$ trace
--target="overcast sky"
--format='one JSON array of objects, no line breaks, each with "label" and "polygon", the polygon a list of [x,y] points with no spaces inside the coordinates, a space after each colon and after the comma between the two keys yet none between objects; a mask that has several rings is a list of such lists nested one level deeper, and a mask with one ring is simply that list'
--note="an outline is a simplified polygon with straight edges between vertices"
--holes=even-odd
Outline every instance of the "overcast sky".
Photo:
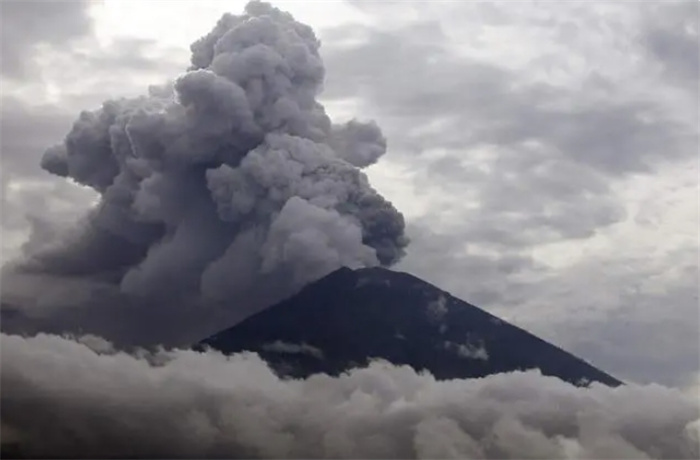
[{"label": "overcast sky", "polygon": [[[321,52],[327,70],[322,101],[334,119],[375,119],[387,138],[388,154],[366,171],[373,186],[404,214],[411,243],[406,257],[394,268],[409,272],[565,348],[620,378],[678,386],[692,385],[698,374],[700,340],[698,312],[698,6],[698,2],[408,2],[278,2],[272,2],[314,28],[322,43]],[[148,86],[174,78],[188,67],[191,43],[208,32],[224,11],[239,13],[245,2],[26,2],[2,1],[2,22],[2,262],[18,256],[31,230],[49,232],[75,221],[96,201],[95,193],[44,172],[38,164],[45,149],[63,139],[80,110],[97,108],[106,99],[144,94]]]}]

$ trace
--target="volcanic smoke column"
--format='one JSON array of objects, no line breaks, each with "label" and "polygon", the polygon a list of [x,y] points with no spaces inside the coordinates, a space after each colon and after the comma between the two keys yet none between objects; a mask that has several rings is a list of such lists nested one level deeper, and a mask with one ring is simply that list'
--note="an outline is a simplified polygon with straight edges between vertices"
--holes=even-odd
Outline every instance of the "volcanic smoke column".
[{"label": "volcanic smoke column", "polygon": [[162,297],[164,293],[221,300],[233,299],[260,304],[276,300],[341,266],[358,267],[393,264],[401,258],[406,241],[403,216],[371,187],[360,169],[376,162],[386,149],[386,141],[376,124],[355,121],[334,125],[316,99],[322,87],[324,69],[318,53],[320,44],[310,28],[267,4],[252,1],[241,16],[225,14],[210,33],[192,45],[191,67],[168,88],[151,88],[148,96],[108,101],[98,111],[82,113],[63,143],[46,151],[41,166],[53,174],[68,177],[97,191],[102,198],[73,239],[34,255],[29,266],[57,274],[75,276],[117,272],[122,292],[143,297]]}]

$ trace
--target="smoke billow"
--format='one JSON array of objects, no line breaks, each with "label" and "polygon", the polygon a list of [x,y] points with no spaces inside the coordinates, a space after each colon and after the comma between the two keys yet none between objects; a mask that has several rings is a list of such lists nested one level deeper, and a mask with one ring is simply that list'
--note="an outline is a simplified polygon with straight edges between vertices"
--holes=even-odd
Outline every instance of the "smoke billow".
[{"label": "smoke billow", "polygon": [[699,409],[696,401],[675,390],[655,385],[610,387],[598,384],[583,389],[534,371],[495,375],[483,379],[436,381],[431,375],[379,362],[336,377],[317,375],[305,380],[280,380],[255,353],[227,357],[215,352],[202,353],[180,350],[130,355],[119,352],[95,336],[76,340],[47,335],[26,338],[2,334],[2,423],[12,434],[13,449],[28,457],[139,457],[200,458],[204,457],[351,458],[698,458]]},{"label": "smoke billow", "polygon": [[[386,151],[386,141],[376,124],[355,121],[334,125],[316,99],[322,88],[324,71],[313,30],[265,3],[251,2],[242,16],[224,15],[212,31],[192,45],[191,68],[171,85],[151,89],[145,97],[107,101],[99,110],[82,112],[62,144],[48,150],[42,160],[43,169],[96,190],[100,201],[67,237],[52,243],[41,240],[52,233],[37,222],[23,261],[3,270],[3,330],[92,332],[76,339],[44,334],[29,337],[1,334],[2,456],[85,458],[253,458],[699,458],[699,404],[678,391],[655,385],[579,388],[535,372],[510,373],[470,380],[441,381],[408,368],[378,362],[336,377],[316,375],[304,380],[282,380],[254,353],[227,356],[211,351],[171,350],[122,352],[126,345],[187,344],[285,296],[336,268],[391,265],[400,259],[407,244],[402,215],[370,186],[361,169],[375,163]],[[322,351],[300,344],[274,342],[279,350],[310,353],[322,359]]]},{"label": "smoke billow", "polygon": [[191,67],[171,85],[151,89],[146,97],[106,101],[99,110],[82,112],[63,143],[46,151],[41,167],[57,176],[64,176],[97,191],[101,200],[71,236],[29,255],[18,271],[46,275],[108,279],[118,284],[121,295],[170,304],[201,300],[224,302],[248,313],[288,296],[306,284],[344,265],[353,268],[393,264],[402,257],[407,242],[402,215],[371,187],[361,169],[377,161],[386,151],[386,141],[376,124],[355,121],[334,125],[316,99],[322,88],[324,68],[319,55],[319,42],[309,27],[265,3],[250,2],[241,16],[225,14],[212,31],[192,45]]}]

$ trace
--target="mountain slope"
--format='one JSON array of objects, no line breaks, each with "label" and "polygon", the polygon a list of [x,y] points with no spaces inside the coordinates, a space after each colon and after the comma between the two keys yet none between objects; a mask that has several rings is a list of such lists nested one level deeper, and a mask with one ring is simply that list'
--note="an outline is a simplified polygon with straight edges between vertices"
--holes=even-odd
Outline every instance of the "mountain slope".
[{"label": "mountain slope", "polygon": [[555,376],[575,384],[595,381],[618,386],[621,382],[572,355],[411,275],[379,268],[352,270],[343,268],[306,287],[296,295],[198,343],[196,349],[213,348],[228,354],[246,350],[258,352],[280,374],[301,378],[314,373],[337,374],[378,357],[396,364],[406,364],[418,370],[429,370],[437,379],[474,378],[502,372],[539,368],[543,374]]}]

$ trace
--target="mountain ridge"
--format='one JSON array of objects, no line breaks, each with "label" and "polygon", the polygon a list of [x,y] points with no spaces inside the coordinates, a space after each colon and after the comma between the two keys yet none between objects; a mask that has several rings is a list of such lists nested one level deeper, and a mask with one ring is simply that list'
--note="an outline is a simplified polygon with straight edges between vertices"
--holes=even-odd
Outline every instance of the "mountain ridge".
[{"label": "mountain ridge", "polygon": [[545,375],[555,376],[576,385],[584,385],[595,381],[614,386],[623,384],[619,380],[560,348],[471,304],[466,302],[411,274],[375,267],[354,270],[344,267],[304,287],[297,294],[195,344],[197,350],[212,348],[227,354],[248,351],[258,352],[278,374],[299,379],[317,373],[335,375],[375,359],[383,359],[397,365],[408,365],[418,371],[427,370],[438,379],[476,378],[498,373],[537,368]]}]

